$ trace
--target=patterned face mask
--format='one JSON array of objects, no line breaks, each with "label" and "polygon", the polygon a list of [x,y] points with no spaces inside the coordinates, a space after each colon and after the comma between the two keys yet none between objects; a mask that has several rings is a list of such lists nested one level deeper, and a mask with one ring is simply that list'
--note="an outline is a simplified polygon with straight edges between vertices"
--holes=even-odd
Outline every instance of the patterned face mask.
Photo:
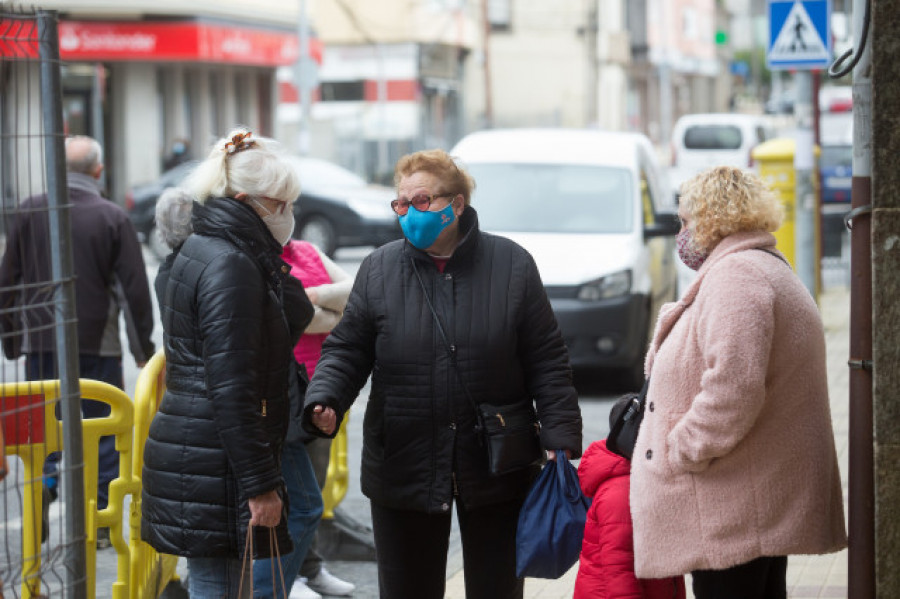
[{"label": "patterned face mask", "polygon": [[692,237],[690,229],[684,228],[676,237],[678,255],[684,264],[693,270],[698,270],[708,257],[708,252],[703,252],[696,249]]}]

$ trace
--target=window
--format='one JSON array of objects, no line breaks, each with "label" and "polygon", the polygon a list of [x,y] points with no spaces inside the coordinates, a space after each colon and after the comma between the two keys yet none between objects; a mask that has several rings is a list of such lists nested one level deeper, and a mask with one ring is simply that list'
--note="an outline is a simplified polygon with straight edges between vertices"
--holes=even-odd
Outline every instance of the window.
[{"label": "window", "polygon": [[742,147],[742,134],[739,127],[731,125],[698,125],[687,128],[684,135],[684,145],[686,149],[701,150],[736,150]]},{"label": "window", "polygon": [[631,172],[625,168],[577,165],[483,163],[470,165],[470,173],[478,183],[471,203],[478,209],[480,226],[485,230],[499,232],[586,233],[629,233],[633,228],[633,188]]},{"label": "window", "polygon": [[511,26],[511,0],[484,0],[488,2],[488,20],[492,30],[509,30]]},{"label": "window", "polygon": [[320,89],[321,101],[363,101],[365,98],[365,82],[361,80],[353,81],[341,81],[321,82]]}]

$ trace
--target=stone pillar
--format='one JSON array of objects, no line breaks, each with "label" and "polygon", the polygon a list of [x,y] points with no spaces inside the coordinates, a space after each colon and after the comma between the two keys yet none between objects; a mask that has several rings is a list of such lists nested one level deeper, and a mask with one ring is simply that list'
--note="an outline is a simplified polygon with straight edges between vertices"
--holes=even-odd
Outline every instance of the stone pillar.
[{"label": "stone pillar", "polygon": [[154,180],[159,177],[164,146],[161,136],[161,116],[158,103],[157,66],[149,63],[114,63],[110,65],[111,79],[111,115],[112,127],[107,136],[111,147],[105,148],[108,181],[112,199],[120,203],[130,185]]},{"label": "stone pillar", "polygon": [[900,342],[900,237],[900,174],[896,162],[900,149],[900,64],[900,9],[896,3],[876,0],[872,4],[872,18],[867,43],[872,50],[872,119],[873,141],[872,170],[872,263],[873,273],[872,296],[874,380],[875,479],[875,522],[876,596],[880,598],[900,597]]},{"label": "stone pillar", "polygon": [[218,135],[223,136],[240,125],[247,124],[239,121],[237,111],[236,80],[236,73],[234,69],[230,67],[224,67],[219,72],[219,89],[213,91],[218,95],[218,99],[221,111]]},{"label": "stone pillar", "polygon": [[186,97],[187,93],[184,80],[184,70],[182,65],[175,64],[165,67],[161,74],[162,78],[164,137],[165,151],[164,155],[168,155],[172,142],[176,139],[190,139],[190,133],[188,127],[186,105]]},{"label": "stone pillar", "polygon": [[189,110],[191,115],[189,124],[191,137],[192,153],[198,159],[205,159],[213,142],[218,138],[217,134],[212,125],[212,101],[209,80],[209,67],[204,66],[190,67],[187,76]]}]

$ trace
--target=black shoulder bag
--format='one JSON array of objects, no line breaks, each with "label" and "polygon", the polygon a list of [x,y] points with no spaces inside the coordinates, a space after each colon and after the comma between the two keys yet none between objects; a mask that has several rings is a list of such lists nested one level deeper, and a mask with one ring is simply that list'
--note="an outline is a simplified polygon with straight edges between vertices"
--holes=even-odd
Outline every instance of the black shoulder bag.
[{"label": "black shoulder bag", "polygon": [[643,418],[649,379],[648,377],[639,393],[629,393],[617,399],[610,411],[610,430],[607,440],[607,449],[631,461],[641,423]]},{"label": "black shoulder bag", "polygon": [[480,441],[487,449],[489,473],[493,476],[498,476],[526,468],[543,461],[544,455],[539,438],[540,428],[532,402],[518,402],[506,405],[499,405],[484,403],[476,404],[462,378],[458,367],[456,348],[448,339],[413,259],[411,259],[413,270],[421,288],[440,335],[447,349],[451,365],[468,400],[474,410],[476,418],[476,432]]}]

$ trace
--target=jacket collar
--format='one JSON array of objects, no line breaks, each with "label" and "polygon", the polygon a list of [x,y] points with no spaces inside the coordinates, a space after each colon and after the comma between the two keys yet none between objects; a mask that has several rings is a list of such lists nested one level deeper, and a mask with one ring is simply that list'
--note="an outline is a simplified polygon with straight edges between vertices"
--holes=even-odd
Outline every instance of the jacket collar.
[{"label": "jacket collar", "polygon": [[[656,329],[652,343],[652,348],[658,348],[662,343],[686,309],[692,305],[696,298],[704,279],[714,266],[726,258],[736,253],[748,250],[761,249],[780,255],[775,248],[776,241],[774,236],[770,233],[762,231],[736,233],[722,239],[712,251],[699,270],[696,278],[677,302],[664,305],[661,309]],[[652,365],[652,360],[648,358],[655,354],[654,350],[648,353],[647,371]]]},{"label": "jacket collar", "polygon": [[230,197],[212,197],[202,204],[195,202],[192,215],[192,224],[194,232],[203,235],[225,239],[255,259],[262,270],[272,278],[279,281],[289,274],[290,268],[280,257],[283,249],[273,237],[265,224],[252,208],[245,203]]},{"label": "jacket collar", "polygon": [[730,235],[721,240],[713,249],[699,270],[696,278],[686,291],[681,301],[688,305],[693,302],[707,273],[718,263],[728,256],[745,250],[760,249],[775,252],[776,239],[771,233],[760,231],[742,232]]},{"label": "jacket collar", "polygon": [[67,172],[66,177],[67,186],[69,190],[85,192],[99,196],[101,192],[100,184],[98,180],[88,175],[74,172]]}]

